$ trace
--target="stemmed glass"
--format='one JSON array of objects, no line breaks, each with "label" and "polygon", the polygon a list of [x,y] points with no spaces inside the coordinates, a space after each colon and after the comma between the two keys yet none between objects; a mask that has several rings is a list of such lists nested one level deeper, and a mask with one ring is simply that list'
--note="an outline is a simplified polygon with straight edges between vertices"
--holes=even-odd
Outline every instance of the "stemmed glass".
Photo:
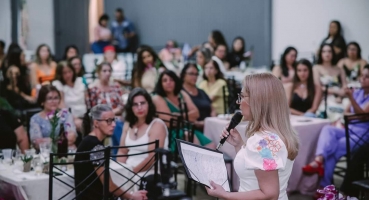
[{"label": "stemmed glass", "polygon": [[49,162],[50,158],[51,146],[50,142],[43,142],[45,143],[41,143],[40,146],[40,154],[44,160],[45,163]]}]

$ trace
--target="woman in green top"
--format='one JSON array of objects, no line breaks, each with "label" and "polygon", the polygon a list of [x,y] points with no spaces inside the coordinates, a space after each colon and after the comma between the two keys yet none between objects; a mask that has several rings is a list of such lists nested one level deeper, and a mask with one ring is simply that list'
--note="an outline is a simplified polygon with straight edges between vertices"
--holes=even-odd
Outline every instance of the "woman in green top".
[{"label": "woman in green top", "polygon": [[[181,112],[179,107],[180,103],[180,99],[185,102],[188,108],[188,119],[191,123],[197,120],[199,116],[199,112],[197,108],[192,101],[188,94],[182,90],[182,85],[180,80],[178,76],[172,71],[167,70],[160,75],[155,88],[153,99],[157,112],[162,113],[167,113],[176,114],[180,115]],[[201,132],[196,130],[194,134],[195,134],[194,141],[195,144],[200,144],[209,148],[215,148],[214,143]],[[167,115],[159,114],[159,118],[160,118],[167,122],[170,121],[171,117]],[[183,138],[183,130],[181,130],[179,137]],[[174,148],[173,144],[176,144],[172,142],[172,149]],[[168,122],[166,126],[169,126]]]}]

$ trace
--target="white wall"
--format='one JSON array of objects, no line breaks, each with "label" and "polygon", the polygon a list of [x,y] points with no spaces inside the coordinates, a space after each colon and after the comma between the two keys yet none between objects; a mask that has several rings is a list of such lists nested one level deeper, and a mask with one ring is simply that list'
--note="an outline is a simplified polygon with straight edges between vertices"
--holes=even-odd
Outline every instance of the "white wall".
[{"label": "white wall", "polygon": [[281,0],[273,0],[272,11],[272,56],[273,60],[279,60],[281,55],[286,47],[291,45],[297,48],[304,58],[308,52],[315,52],[318,48],[323,39],[328,33],[328,28],[330,20],[339,20],[343,28],[343,32],[346,42],[355,41],[359,43],[362,49],[362,54],[363,58],[368,59],[369,53],[369,0]]},{"label": "white wall", "polygon": [[36,50],[37,46],[43,43],[49,45],[53,53],[55,52],[54,49],[55,44],[54,39],[54,17],[53,0],[27,0],[28,11],[29,19],[29,36],[27,40],[27,50]]},{"label": "white wall", "polygon": [[11,42],[11,5],[10,1],[12,0],[0,0],[0,40],[3,40],[6,44],[7,47]]}]

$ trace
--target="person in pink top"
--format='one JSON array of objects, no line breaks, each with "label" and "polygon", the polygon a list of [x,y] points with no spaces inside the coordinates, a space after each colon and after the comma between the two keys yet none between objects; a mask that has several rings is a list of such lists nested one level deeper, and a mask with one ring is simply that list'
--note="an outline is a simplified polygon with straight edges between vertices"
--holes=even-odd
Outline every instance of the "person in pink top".
[{"label": "person in pink top", "polygon": [[110,45],[112,36],[110,29],[108,27],[108,23],[109,19],[108,15],[104,14],[99,19],[99,24],[95,27],[94,32],[94,40],[96,40],[92,43],[91,48],[92,51],[97,54],[99,53],[103,53],[103,48],[109,45]]}]

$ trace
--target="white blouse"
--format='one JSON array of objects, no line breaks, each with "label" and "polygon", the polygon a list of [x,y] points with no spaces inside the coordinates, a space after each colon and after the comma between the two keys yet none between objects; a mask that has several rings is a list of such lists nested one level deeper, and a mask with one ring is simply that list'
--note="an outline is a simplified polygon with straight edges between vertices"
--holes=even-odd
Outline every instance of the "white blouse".
[{"label": "white blouse", "polygon": [[71,108],[71,112],[74,117],[83,117],[87,110],[86,106],[85,97],[86,86],[84,85],[81,77],[77,77],[74,84],[74,88],[67,85],[63,85],[60,81],[57,80],[52,82],[52,86],[53,84],[59,91],[63,92],[64,96],[64,102],[66,107]]},{"label": "white blouse", "polygon": [[294,161],[288,160],[288,152],[284,143],[277,134],[269,132],[258,132],[249,138],[246,143],[239,151],[236,156],[234,160],[234,167],[236,172],[240,179],[240,183],[239,192],[244,192],[249,191],[256,190],[260,189],[254,170],[261,170],[265,171],[274,170],[278,170],[280,191],[278,200],[289,200],[286,192],[288,181],[292,171]]}]

